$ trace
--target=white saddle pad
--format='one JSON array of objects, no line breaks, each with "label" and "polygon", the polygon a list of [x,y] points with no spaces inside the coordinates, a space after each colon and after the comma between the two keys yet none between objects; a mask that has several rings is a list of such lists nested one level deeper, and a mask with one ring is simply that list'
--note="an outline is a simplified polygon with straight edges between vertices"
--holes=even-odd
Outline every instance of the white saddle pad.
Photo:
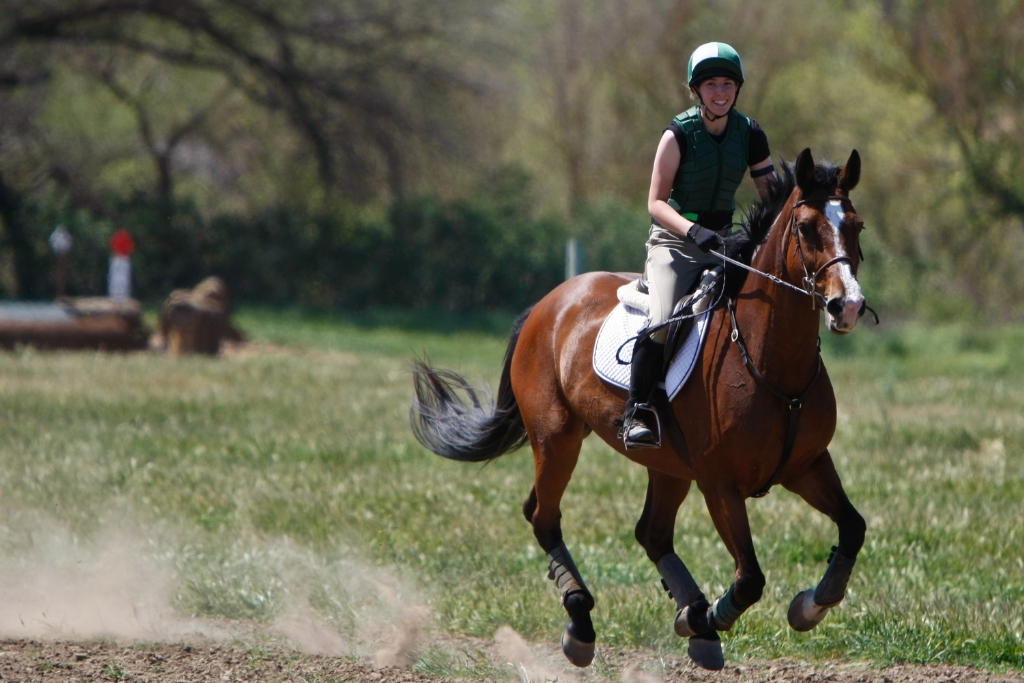
[{"label": "white saddle pad", "polygon": [[[647,318],[646,313],[620,302],[606,318],[598,334],[593,355],[593,367],[598,376],[611,384],[628,390],[630,382],[630,365],[618,363],[616,353],[625,361],[631,360],[634,342],[631,338],[644,328]],[[674,398],[685,383],[694,368],[699,351],[705,340],[711,310],[695,320],[684,343],[672,360],[664,381],[664,387],[670,399]],[[631,340],[623,346],[627,339]]]}]

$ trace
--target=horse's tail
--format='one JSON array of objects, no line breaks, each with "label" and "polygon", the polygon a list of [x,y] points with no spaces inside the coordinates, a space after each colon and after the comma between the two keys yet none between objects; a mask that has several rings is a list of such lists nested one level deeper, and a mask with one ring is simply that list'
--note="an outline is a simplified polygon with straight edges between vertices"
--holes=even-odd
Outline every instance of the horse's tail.
[{"label": "horse's tail", "polygon": [[[517,317],[512,329],[499,385],[496,404],[486,390],[482,392],[470,386],[464,378],[454,372],[432,368],[426,361],[416,360],[413,368],[415,393],[410,412],[412,432],[421,444],[434,453],[449,459],[466,462],[479,462],[493,459],[521,447],[529,440],[519,407],[511,386],[511,363],[520,333],[530,310]],[[468,403],[458,395],[459,389],[466,393]]]}]

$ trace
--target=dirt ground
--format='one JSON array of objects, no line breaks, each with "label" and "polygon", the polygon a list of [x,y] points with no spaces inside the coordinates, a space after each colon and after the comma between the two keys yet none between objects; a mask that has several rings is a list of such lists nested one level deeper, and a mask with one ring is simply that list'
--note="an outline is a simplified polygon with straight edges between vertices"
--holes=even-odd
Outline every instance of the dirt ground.
[{"label": "dirt ground", "polygon": [[[278,681],[377,683],[436,683],[461,679],[421,673],[416,666],[376,666],[372,658],[364,659],[302,654],[285,646],[263,644],[257,647],[239,642],[200,642],[119,644],[111,641],[57,641],[22,639],[0,641],[0,679],[5,681],[137,681],[141,682]],[[527,683],[542,683],[546,681],[620,681],[624,683],[655,683],[673,681],[737,683],[769,681],[797,681],[801,683],[1024,683],[1020,673],[995,674],[964,667],[940,666],[898,666],[880,670],[861,665],[837,663],[814,666],[794,661],[753,662],[738,666],[728,663],[722,672],[713,673],[694,668],[685,656],[654,657],[649,653],[601,650],[596,664],[586,671],[575,670],[563,661],[557,663],[557,645],[538,659],[527,654],[525,662],[500,662],[510,657],[495,653],[494,641],[464,639],[449,644],[453,651],[486,653],[497,671],[508,670],[507,678],[496,674],[491,679]]]}]

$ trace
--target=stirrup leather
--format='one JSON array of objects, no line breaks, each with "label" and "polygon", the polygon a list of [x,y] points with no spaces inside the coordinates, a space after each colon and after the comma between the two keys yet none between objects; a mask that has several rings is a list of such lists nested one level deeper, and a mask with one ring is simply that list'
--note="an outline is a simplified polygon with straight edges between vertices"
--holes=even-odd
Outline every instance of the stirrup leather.
[{"label": "stirrup leather", "polygon": [[[622,426],[619,432],[619,436],[622,440],[626,449],[653,448],[660,448],[662,444],[662,432],[660,418],[656,409],[649,403],[636,403],[625,416],[622,422]],[[630,440],[629,436],[634,426],[639,424],[650,430],[653,438],[649,441]],[[638,420],[637,414],[641,410],[651,416],[646,420]]]}]

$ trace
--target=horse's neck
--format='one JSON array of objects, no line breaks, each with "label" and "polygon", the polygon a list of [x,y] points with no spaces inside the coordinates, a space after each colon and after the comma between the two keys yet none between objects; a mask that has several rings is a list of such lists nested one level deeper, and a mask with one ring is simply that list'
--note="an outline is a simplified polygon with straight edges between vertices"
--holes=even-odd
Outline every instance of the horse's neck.
[{"label": "horse's neck", "polygon": [[[744,336],[752,360],[761,372],[782,390],[792,394],[801,390],[816,370],[820,313],[813,305],[810,297],[750,273],[737,299],[736,312],[740,333]],[[787,208],[780,215],[767,240],[757,252],[752,262],[753,268],[776,276],[799,287],[800,278],[794,267],[791,244],[793,237],[790,233],[791,209]]]}]

